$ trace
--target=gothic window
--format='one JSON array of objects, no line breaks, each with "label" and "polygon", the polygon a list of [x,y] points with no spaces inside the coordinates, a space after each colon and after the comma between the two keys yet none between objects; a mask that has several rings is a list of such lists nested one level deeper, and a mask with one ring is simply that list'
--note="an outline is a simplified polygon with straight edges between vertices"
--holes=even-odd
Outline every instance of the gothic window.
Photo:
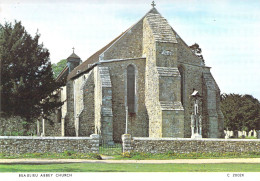
[{"label": "gothic window", "polygon": [[184,94],[185,96],[184,91],[184,87],[185,83],[184,80],[185,82],[184,78],[185,74],[184,76],[184,69],[181,65],[179,68],[178,66],[179,73],[180,71],[181,79],[181,102],[183,106],[184,102]]},{"label": "gothic window", "polygon": [[129,65],[127,68],[127,100],[128,112],[131,113],[135,113],[135,85],[136,87],[135,82],[135,67],[133,65]]}]

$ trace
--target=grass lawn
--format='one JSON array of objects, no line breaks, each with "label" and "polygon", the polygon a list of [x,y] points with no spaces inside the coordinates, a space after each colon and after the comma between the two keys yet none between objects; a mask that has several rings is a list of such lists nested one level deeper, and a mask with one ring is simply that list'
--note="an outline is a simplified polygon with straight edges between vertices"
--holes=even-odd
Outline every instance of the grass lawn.
[{"label": "grass lawn", "polygon": [[[109,156],[113,156],[113,159],[118,160],[161,160],[184,159],[212,159],[210,158],[218,159],[223,158],[227,159],[236,158],[260,158],[260,152],[252,152],[238,153],[236,152],[220,153],[175,153],[171,152],[154,154],[150,153],[137,152],[125,153],[121,153],[120,148],[116,148],[111,150],[107,151],[100,152],[100,154],[105,153],[104,155]],[[99,154],[87,153],[78,153],[71,151],[64,151],[64,153],[34,153],[16,154],[4,153],[0,153],[0,159],[8,159],[23,158],[21,159],[30,158],[37,158],[60,159],[92,159],[97,160],[102,159]]]},{"label": "grass lawn", "polygon": [[119,164],[97,163],[72,163],[70,164],[33,164],[35,165],[27,164],[0,164],[0,172],[260,172],[260,164]]}]

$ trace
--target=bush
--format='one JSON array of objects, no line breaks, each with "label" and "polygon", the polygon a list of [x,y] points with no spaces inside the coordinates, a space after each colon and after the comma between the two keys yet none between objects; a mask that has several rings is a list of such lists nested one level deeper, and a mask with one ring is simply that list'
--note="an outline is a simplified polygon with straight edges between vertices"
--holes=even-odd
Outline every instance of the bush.
[{"label": "bush", "polygon": [[65,150],[64,153],[64,155],[69,156],[71,156],[76,153],[75,151],[67,150]]},{"label": "bush", "polygon": [[131,158],[132,157],[130,153],[128,152],[125,152],[121,153],[121,156],[125,158]]},{"label": "bush", "polygon": [[40,157],[44,155],[43,153],[32,153],[33,156],[37,158],[38,157]]}]

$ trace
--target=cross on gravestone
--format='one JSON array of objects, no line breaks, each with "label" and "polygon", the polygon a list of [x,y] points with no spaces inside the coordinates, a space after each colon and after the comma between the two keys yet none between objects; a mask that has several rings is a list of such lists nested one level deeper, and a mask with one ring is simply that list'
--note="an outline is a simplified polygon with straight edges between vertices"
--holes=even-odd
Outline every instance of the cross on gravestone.
[{"label": "cross on gravestone", "polygon": [[152,1],[152,4],[151,4],[153,8],[157,5],[154,3],[156,2]]}]

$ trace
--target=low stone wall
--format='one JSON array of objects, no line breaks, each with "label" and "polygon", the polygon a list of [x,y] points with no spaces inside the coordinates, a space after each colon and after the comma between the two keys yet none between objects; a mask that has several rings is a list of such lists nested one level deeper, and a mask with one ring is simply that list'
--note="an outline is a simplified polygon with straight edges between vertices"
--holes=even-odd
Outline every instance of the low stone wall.
[{"label": "low stone wall", "polygon": [[[184,153],[197,152],[202,153],[209,152],[207,153],[214,152],[260,152],[260,139],[252,139],[248,140],[242,139],[201,139],[179,138],[140,138],[134,137],[131,141],[131,146],[122,149],[125,151],[141,152],[150,153],[165,153],[170,151],[176,153]],[[129,143],[130,136],[124,137],[123,141],[128,141]]]},{"label": "low stone wall", "polygon": [[99,135],[93,134],[89,136],[91,137],[36,137],[8,136],[0,136],[0,153],[22,154],[23,153],[44,153],[48,152],[55,153],[61,153],[65,151],[74,151],[80,153],[98,153],[99,151]]}]

